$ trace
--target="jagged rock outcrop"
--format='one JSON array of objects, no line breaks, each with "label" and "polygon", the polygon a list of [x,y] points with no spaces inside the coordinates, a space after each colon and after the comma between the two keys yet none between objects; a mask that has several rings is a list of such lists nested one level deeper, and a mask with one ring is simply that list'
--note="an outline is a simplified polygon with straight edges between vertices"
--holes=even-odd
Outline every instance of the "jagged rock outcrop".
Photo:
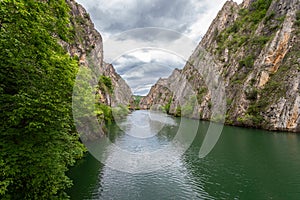
[{"label": "jagged rock outcrop", "polygon": [[128,106],[133,100],[133,95],[131,89],[125,81],[115,70],[112,64],[110,64],[104,63],[105,67],[104,68],[104,75],[110,77],[112,82],[113,87],[114,89],[113,94],[111,98],[111,104],[109,104],[113,107],[115,107],[119,105],[123,105]]},{"label": "jagged rock outcrop", "polygon": [[70,7],[71,19],[70,18],[71,23],[71,27],[74,33],[72,42],[63,42],[62,44],[66,49],[72,57],[78,57],[79,63],[83,66],[92,67],[92,68],[96,67],[100,72],[103,72],[103,47],[102,38],[99,32],[95,28],[93,23],[91,20],[89,15],[85,9],[81,5],[77,3],[73,0],[66,0],[66,1]]},{"label": "jagged rock outcrop", "polygon": [[[67,39],[60,39],[59,43],[64,47],[71,57],[78,59],[79,64],[84,72],[80,73],[78,81],[87,82],[79,85],[79,89],[76,89],[76,96],[79,100],[75,102],[73,97],[73,113],[75,118],[79,118],[76,121],[77,128],[79,132],[83,133],[82,140],[92,140],[104,134],[105,127],[105,120],[113,116],[105,116],[109,112],[107,106],[128,105],[132,95],[130,88],[127,84],[116,72],[112,65],[103,62],[103,47],[102,38],[99,32],[95,29],[94,25],[85,9],[73,0],[66,0],[70,8],[70,12],[71,16],[70,21],[71,22],[70,27],[72,35]],[[94,86],[97,90],[95,95],[96,101],[100,104],[97,108],[101,110],[95,110],[95,99],[92,99],[94,90]],[[94,114],[97,113],[97,119],[100,124],[95,124]],[[105,83],[101,83],[101,78],[107,82]],[[104,78],[109,76],[109,79]],[[111,83],[112,88],[109,87]]]},{"label": "jagged rock outcrop", "polygon": [[109,94],[105,91],[100,91],[102,99],[100,101],[108,105],[113,106],[120,104],[127,105],[131,99],[132,93],[129,86],[127,84],[115,70],[112,65],[107,63],[103,62],[103,45],[102,38],[100,34],[95,28],[93,23],[91,20],[89,15],[84,8],[73,0],[66,0],[69,5],[71,9],[71,25],[74,31],[74,41],[68,42],[61,41],[62,45],[69,53],[73,57],[78,57],[80,65],[90,68],[95,74],[95,78],[98,79],[100,75],[107,76],[111,78],[114,89],[114,94]]},{"label": "jagged rock outcrop", "polygon": [[172,74],[168,79],[160,78],[155,85],[151,88],[149,93],[147,97],[142,98],[140,102],[140,108],[143,109],[158,109],[164,106],[165,106],[166,102],[170,102],[173,98],[173,89],[172,80],[173,82],[176,78],[176,81],[177,84],[179,80],[177,80],[178,79],[180,79],[181,70],[177,69],[175,69]]},{"label": "jagged rock outcrop", "polygon": [[214,19],[207,32],[204,36],[201,41],[201,45],[198,46],[198,48],[209,47],[213,48],[217,48],[217,45],[216,38],[220,32],[227,28],[237,19],[238,15],[239,5],[236,3],[232,1],[227,1],[220,12],[218,13],[216,18]]},{"label": "jagged rock outcrop", "polygon": [[[300,132],[300,65],[300,2],[296,0],[246,0],[240,5],[228,0],[219,13],[198,46],[189,59],[179,76],[184,77],[185,83],[181,82],[171,83],[177,86],[176,90],[166,91],[166,95],[163,94],[161,88],[168,87],[169,77],[159,87],[155,86],[143,100],[143,107],[147,108],[159,101],[163,108],[170,103],[170,107],[180,107],[182,112],[183,106],[192,105],[193,110],[189,116],[209,120],[213,119],[212,110],[219,102],[213,99],[215,89],[209,84],[216,81],[215,88],[220,88],[220,84],[224,85],[226,97],[222,100],[227,104],[226,123],[241,126],[248,126],[276,130]],[[162,96],[180,96],[184,99],[187,82],[196,93],[197,104],[178,104],[176,98],[171,101],[162,100]],[[212,72],[217,76],[218,80],[206,76]]]}]

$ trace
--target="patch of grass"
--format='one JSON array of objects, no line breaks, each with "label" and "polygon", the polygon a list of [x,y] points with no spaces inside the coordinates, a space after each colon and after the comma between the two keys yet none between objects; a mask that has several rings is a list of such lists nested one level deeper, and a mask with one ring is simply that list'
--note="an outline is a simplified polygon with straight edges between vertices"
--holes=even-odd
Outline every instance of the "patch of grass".
[{"label": "patch of grass", "polygon": [[274,19],[275,15],[275,11],[272,11],[270,14],[265,17],[264,22],[265,25],[270,22],[270,20]]},{"label": "patch of grass", "polygon": [[175,117],[181,117],[181,107],[179,104],[176,108],[176,112],[174,114]]},{"label": "patch of grass", "polygon": [[248,68],[252,68],[254,63],[254,56],[252,55],[248,55],[250,56],[247,56],[243,59],[239,61],[239,69],[244,68],[242,67]]},{"label": "patch of grass", "polygon": [[211,109],[212,107],[212,102],[210,100],[208,103],[208,108]]},{"label": "patch of grass", "polygon": [[134,95],[133,98],[133,103],[134,109],[139,110],[140,109],[139,105],[141,100],[143,97],[138,95]]},{"label": "patch of grass", "polygon": [[251,39],[251,43],[255,45],[263,46],[269,41],[271,37],[269,36],[257,36],[259,37],[254,37]]},{"label": "patch of grass", "polygon": [[244,125],[256,127],[260,127],[263,123],[264,121],[263,117],[259,115],[260,116],[249,115],[251,114],[246,114],[245,116],[239,117],[237,119],[238,122]]},{"label": "patch of grass", "polygon": [[237,84],[241,85],[243,83],[242,80],[238,79],[236,75],[235,77],[232,82],[231,80],[232,85],[233,84]]},{"label": "patch of grass", "polygon": [[297,11],[296,16],[296,20],[295,25],[299,27],[300,25],[300,11]]},{"label": "patch of grass", "polygon": [[229,98],[227,98],[226,101],[227,106],[230,106],[232,104],[233,100]]}]

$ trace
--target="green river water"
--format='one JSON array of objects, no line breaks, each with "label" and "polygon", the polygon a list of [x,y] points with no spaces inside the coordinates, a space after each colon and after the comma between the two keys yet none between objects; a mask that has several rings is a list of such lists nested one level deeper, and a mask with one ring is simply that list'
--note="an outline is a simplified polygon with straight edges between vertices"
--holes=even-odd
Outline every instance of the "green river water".
[{"label": "green river water", "polygon": [[[219,139],[213,150],[204,158],[199,158],[199,151],[210,122],[197,121],[190,119],[185,119],[166,117],[175,123],[168,123],[162,127],[160,123],[148,126],[149,111],[135,111],[126,118],[122,123],[126,128],[119,128],[120,124],[114,124],[109,127],[109,138],[116,145],[131,152],[142,153],[162,148],[171,141],[177,133],[179,124],[185,122],[184,131],[188,134],[196,130],[193,124],[199,124],[196,136],[192,144],[183,155],[176,155],[176,150],[171,152],[173,163],[150,172],[138,173],[131,173],[117,170],[101,163],[89,153],[72,168],[68,174],[73,180],[74,186],[67,192],[73,200],[91,199],[105,199],[128,200],[143,199],[147,200],[170,199],[274,199],[282,200],[287,199],[300,199],[300,135],[289,133],[272,132],[254,129],[225,126]],[[111,157],[118,157],[117,153],[109,149],[105,152]],[[141,127],[135,129],[134,123]],[[156,129],[151,126],[161,126]]]}]

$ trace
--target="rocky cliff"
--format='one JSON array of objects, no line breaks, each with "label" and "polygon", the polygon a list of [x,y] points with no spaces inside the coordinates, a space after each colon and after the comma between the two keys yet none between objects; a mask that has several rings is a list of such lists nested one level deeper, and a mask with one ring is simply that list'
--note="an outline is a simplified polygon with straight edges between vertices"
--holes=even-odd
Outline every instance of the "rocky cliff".
[{"label": "rocky cliff", "polygon": [[66,0],[70,8],[71,20],[70,18],[71,23],[70,25],[73,32],[72,39],[71,41],[61,41],[62,46],[67,50],[72,57],[77,57],[79,61],[80,65],[88,67],[88,66],[92,67],[96,67],[101,72],[103,72],[103,47],[102,38],[99,32],[94,28],[94,24],[91,20],[89,15],[84,8],[73,0]]},{"label": "rocky cliff", "polygon": [[[226,109],[224,115],[227,124],[262,128],[272,130],[300,132],[300,13],[300,4],[298,0],[246,0],[239,5],[231,1],[227,1],[212,23],[210,27],[182,70],[172,74],[169,78],[158,82],[141,102],[141,108],[149,108],[158,104],[172,114],[180,113],[186,116],[208,120],[215,120],[216,116],[212,116],[213,109],[224,102]],[[217,93],[222,94],[222,87],[224,87],[223,101],[216,100]],[[186,90],[192,90],[192,95],[188,96]],[[173,89],[170,84],[177,85]]]},{"label": "rocky cliff", "polygon": [[104,63],[104,71],[103,75],[110,77],[111,79],[114,90],[113,94],[111,98],[111,103],[109,104],[113,107],[115,107],[119,105],[123,105],[128,106],[133,100],[133,95],[131,89],[125,81],[115,70],[112,64],[110,64]]},{"label": "rocky cliff", "polygon": [[[146,97],[141,99],[140,104],[140,108],[143,109],[158,109],[162,106],[165,106],[166,102],[171,102],[173,99],[173,94],[171,86],[173,80],[181,77],[181,70],[175,69],[170,77],[167,79],[160,78],[155,85],[151,88],[149,93]],[[175,82],[178,83],[178,81]]]},{"label": "rocky cliff", "polygon": [[[80,100],[74,104],[74,98],[73,101],[73,114],[75,109],[78,114],[77,118],[81,119],[77,124],[77,128],[80,127],[82,128],[81,132],[84,132],[87,138],[92,139],[99,136],[99,133],[91,133],[96,131],[86,129],[85,126],[94,127],[98,126],[94,124],[87,125],[92,122],[91,114],[96,113],[98,120],[102,127],[103,130],[105,122],[113,120],[112,109],[109,107],[113,107],[123,105],[127,106],[130,102],[132,96],[132,92],[126,82],[116,72],[112,65],[108,64],[103,61],[103,44],[101,35],[95,28],[93,23],[91,20],[89,15],[84,8],[73,0],[66,0],[70,8],[70,12],[71,16],[70,21],[71,22],[70,26],[71,34],[69,39],[64,40],[60,39],[59,42],[66,50],[70,55],[72,57],[77,59],[82,69],[88,69],[78,76],[83,76],[76,80],[82,81],[83,80],[87,83],[79,85],[82,88],[76,89],[77,92],[81,91],[77,99],[83,99],[85,100]],[[95,100],[91,99],[90,91],[95,92]],[[81,121],[84,121],[84,125],[81,127]],[[89,86],[95,87],[96,91]],[[97,105],[94,105],[95,101]]]},{"label": "rocky cliff", "polygon": [[73,0],[66,0],[71,9],[71,26],[74,30],[73,41],[69,42],[61,41],[62,46],[67,50],[72,57],[77,57],[80,65],[92,69],[97,76],[97,78],[102,75],[110,77],[114,90],[113,94],[109,94],[105,91],[98,91],[102,94],[101,97],[101,102],[111,106],[116,106],[114,105],[121,104],[128,105],[132,95],[130,88],[127,84],[115,70],[112,65],[107,63],[103,62],[103,47],[102,38],[99,32],[95,28],[93,23],[91,20],[89,15],[84,8]]}]

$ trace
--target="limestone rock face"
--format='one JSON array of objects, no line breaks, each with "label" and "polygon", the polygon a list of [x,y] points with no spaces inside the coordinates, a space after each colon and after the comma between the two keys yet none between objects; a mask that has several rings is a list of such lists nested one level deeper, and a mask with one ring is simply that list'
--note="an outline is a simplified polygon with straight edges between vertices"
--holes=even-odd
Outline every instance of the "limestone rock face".
[{"label": "limestone rock face", "polygon": [[221,10],[217,15],[217,16],[213,21],[204,37],[203,38],[201,42],[200,48],[207,47],[212,47],[216,48],[217,46],[216,38],[219,33],[220,32],[226,28],[227,28],[237,19],[238,15],[239,5],[235,2],[231,1],[227,1]]},{"label": "limestone rock face", "polygon": [[[142,107],[146,109],[157,103],[163,106],[170,104],[170,113],[180,110],[184,112],[183,108],[192,105],[193,111],[189,113],[189,117],[212,120],[212,109],[222,103],[214,98],[216,91],[222,84],[225,88],[225,96],[223,100],[226,105],[226,123],[239,126],[248,126],[274,130],[300,132],[300,42],[300,2],[296,0],[245,0],[239,5],[231,1],[227,1],[212,23],[210,27],[182,70],[178,70],[166,79],[158,81],[141,103]],[[184,99],[189,102],[190,96],[196,96],[197,104],[189,103],[179,103],[180,99]],[[186,92],[189,84],[193,94]],[[170,103],[168,97],[173,97]]]},{"label": "limestone rock face", "polygon": [[111,106],[114,107],[118,106],[119,105],[123,105],[128,106],[133,100],[133,96],[132,92],[130,88],[123,78],[116,72],[112,64],[110,64],[104,63],[104,75],[110,77],[112,81],[112,84],[114,89],[113,94],[111,98]]},{"label": "limestone rock face", "polygon": [[167,79],[160,78],[157,82],[150,90],[149,94],[145,97],[141,99],[139,108],[144,109],[159,109],[159,108],[164,106],[168,103],[173,101],[173,96],[172,87],[174,87],[175,86],[171,83],[174,82],[177,86],[180,77],[181,75],[181,70],[175,69],[170,77]]},{"label": "limestone rock face", "polygon": [[114,94],[110,94],[106,91],[98,91],[101,97],[100,102],[101,102],[110,106],[114,106],[118,104],[128,105],[130,99],[132,95],[132,92],[127,84],[115,70],[112,65],[103,62],[103,45],[102,38],[100,34],[95,28],[93,23],[91,20],[89,15],[85,9],[81,5],[77,3],[73,0],[66,0],[70,7],[71,11],[71,25],[74,30],[74,37],[72,42],[68,42],[60,41],[62,45],[72,57],[77,57],[81,66],[90,68],[94,74],[94,80],[96,83],[101,75],[107,76],[111,78],[114,89]]},{"label": "limestone rock face", "polygon": [[78,57],[80,64],[84,66],[95,67],[101,72],[103,72],[103,47],[102,38],[99,32],[95,29],[94,25],[85,9],[81,5],[77,3],[73,0],[66,0],[69,5],[71,9],[71,25],[74,29],[74,41],[71,43],[64,43],[63,45],[67,50],[71,56],[75,56]]},{"label": "limestone rock face", "polygon": [[[108,76],[111,80],[114,92],[113,93],[104,87],[99,87],[96,92],[98,98],[97,101],[108,106],[113,106],[121,104],[128,105],[132,94],[130,89],[126,82],[118,75],[112,65],[103,62],[103,44],[101,35],[95,28],[86,10],[79,4],[72,0],[66,0],[70,8],[70,12],[71,16],[70,21],[71,22],[70,27],[72,31],[72,34],[68,40],[59,40],[60,45],[68,52],[71,57],[78,59],[81,69],[86,69],[90,75],[88,77],[88,84],[95,87],[99,84],[100,76]],[[100,124],[100,129],[98,124],[93,123],[94,118],[90,116],[83,116],[84,123],[79,122],[77,128],[80,127],[80,132],[84,133],[84,137],[83,140],[93,140],[104,135],[105,125],[104,117],[97,119]],[[100,130],[100,133],[98,132],[94,132],[94,130]],[[93,99],[89,102],[93,103]],[[98,127],[94,129],[90,127]]]}]

